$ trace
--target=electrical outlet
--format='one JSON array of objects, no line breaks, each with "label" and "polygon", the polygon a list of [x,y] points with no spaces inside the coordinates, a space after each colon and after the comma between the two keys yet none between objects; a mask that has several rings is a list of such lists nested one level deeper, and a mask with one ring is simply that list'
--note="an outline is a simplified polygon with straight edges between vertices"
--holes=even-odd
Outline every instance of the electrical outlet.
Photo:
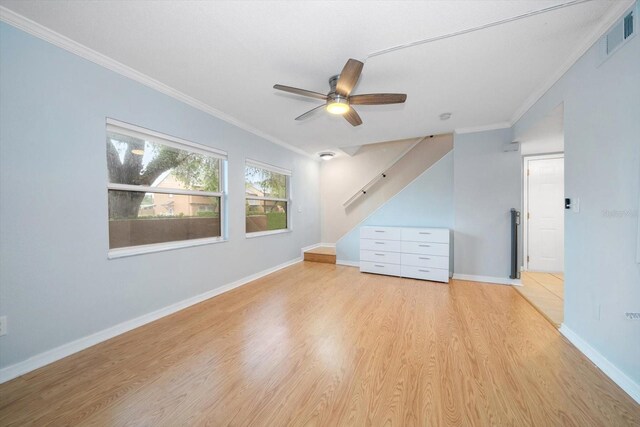
[{"label": "electrical outlet", "polygon": [[7,333],[7,317],[5,316],[1,316],[0,319],[0,336],[6,335]]}]

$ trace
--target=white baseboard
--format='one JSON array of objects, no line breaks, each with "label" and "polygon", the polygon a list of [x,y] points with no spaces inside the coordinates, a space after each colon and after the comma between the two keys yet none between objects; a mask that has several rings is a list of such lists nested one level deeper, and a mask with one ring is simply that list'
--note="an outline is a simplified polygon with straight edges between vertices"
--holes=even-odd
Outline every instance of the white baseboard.
[{"label": "white baseboard", "polygon": [[326,247],[336,247],[336,243],[320,243],[319,246]]},{"label": "white baseboard", "polygon": [[37,369],[114,337],[159,319],[236,288],[274,272],[302,261],[302,256],[238,280],[228,284],[184,300],[144,315],[121,323],[103,330],[52,349],[31,357],[21,362],[0,369],[0,384]]},{"label": "white baseboard", "polygon": [[304,257],[304,252],[317,248],[322,246],[322,244],[321,243],[318,243],[314,244],[301,248],[301,256]]},{"label": "white baseboard", "polygon": [[355,267],[359,267],[360,265],[361,264],[357,261],[340,260],[336,260],[336,264],[339,265]]},{"label": "white baseboard", "polygon": [[521,286],[521,283],[519,279],[514,279],[499,277],[488,276],[472,275],[453,273],[453,279],[479,282],[495,284]]},{"label": "white baseboard", "polygon": [[613,364],[572,330],[563,323],[558,330],[579,350],[599,368],[604,373],[638,403],[640,403],[640,385],[635,382]]}]

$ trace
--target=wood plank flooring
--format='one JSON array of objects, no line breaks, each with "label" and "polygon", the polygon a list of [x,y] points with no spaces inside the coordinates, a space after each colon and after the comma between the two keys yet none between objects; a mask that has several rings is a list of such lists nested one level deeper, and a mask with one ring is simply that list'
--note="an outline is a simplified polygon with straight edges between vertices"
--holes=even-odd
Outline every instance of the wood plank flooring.
[{"label": "wood plank flooring", "polygon": [[527,300],[548,320],[558,328],[562,324],[564,317],[564,275],[560,273],[528,272],[522,272],[521,281],[523,286],[513,287]]},{"label": "wood plank flooring", "polygon": [[510,287],[453,280],[449,285],[360,273],[356,268],[308,262],[293,266],[98,345],[0,386],[0,425],[181,426],[185,425],[238,426],[419,426],[628,426],[640,423],[640,406],[609,380]]}]

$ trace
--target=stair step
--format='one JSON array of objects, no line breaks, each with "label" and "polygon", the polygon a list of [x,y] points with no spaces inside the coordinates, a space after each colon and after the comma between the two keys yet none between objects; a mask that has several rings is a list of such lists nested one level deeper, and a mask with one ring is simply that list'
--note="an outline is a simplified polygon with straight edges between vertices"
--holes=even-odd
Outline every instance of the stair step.
[{"label": "stair step", "polygon": [[307,261],[325,263],[336,264],[336,255],[334,247],[318,247],[305,252],[304,253],[304,260]]}]

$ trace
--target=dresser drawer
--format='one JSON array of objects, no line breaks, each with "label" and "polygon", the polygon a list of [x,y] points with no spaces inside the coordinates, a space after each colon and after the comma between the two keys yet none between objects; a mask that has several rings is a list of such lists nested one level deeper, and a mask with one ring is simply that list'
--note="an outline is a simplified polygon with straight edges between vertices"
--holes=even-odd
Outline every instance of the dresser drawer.
[{"label": "dresser drawer", "polygon": [[371,251],[367,250],[360,250],[360,261],[366,261],[379,262],[393,264],[401,264],[401,254],[397,252]]},{"label": "dresser drawer", "polygon": [[395,252],[401,252],[401,242],[399,241],[386,240],[361,239],[360,242],[360,250],[382,251]]},{"label": "dresser drawer", "polygon": [[360,238],[372,239],[381,240],[401,240],[401,229],[396,227],[371,227],[368,226],[360,228]]},{"label": "dresser drawer", "polygon": [[449,256],[449,245],[441,243],[433,243],[411,242],[405,242],[403,241],[401,245],[401,252],[406,253],[419,254],[426,255]]},{"label": "dresser drawer", "polygon": [[360,261],[360,272],[366,272],[380,274],[396,276],[400,276],[401,269],[400,265],[394,264],[390,264],[374,262],[366,261]]},{"label": "dresser drawer", "polygon": [[[443,269],[449,269],[449,257],[441,256],[428,255],[412,254],[407,254],[403,253],[401,256],[401,264],[404,266],[429,267]],[[362,260],[362,254],[361,257]]]},{"label": "dresser drawer", "polygon": [[401,234],[402,240],[405,241],[421,242],[444,243],[448,244],[450,239],[450,233],[448,229],[432,229],[410,228],[403,228]]},{"label": "dresser drawer", "polygon": [[422,280],[435,281],[448,283],[449,279],[449,273],[448,269],[429,268],[425,267],[405,266],[403,265],[401,268],[401,276],[403,277],[420,279]]}]

